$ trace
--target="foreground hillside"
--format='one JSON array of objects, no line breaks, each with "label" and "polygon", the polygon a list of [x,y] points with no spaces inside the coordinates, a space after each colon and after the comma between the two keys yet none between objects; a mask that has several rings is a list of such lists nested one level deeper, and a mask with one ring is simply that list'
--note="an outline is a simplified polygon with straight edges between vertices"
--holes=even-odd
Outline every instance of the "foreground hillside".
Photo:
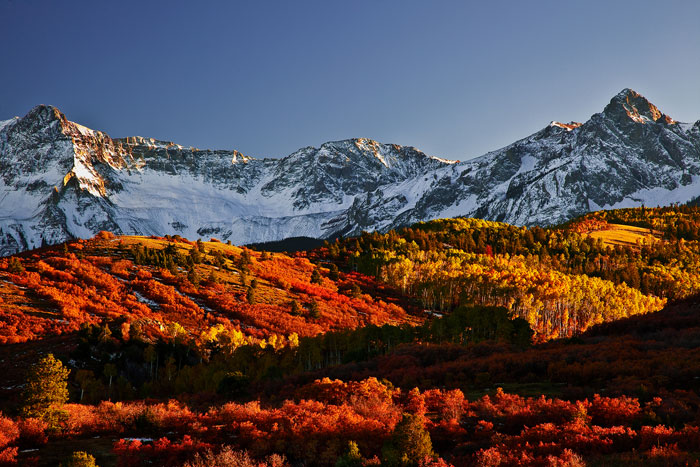
[{"label": "foreground hillside", "polygon": [[[473,219],[438,220],[383,234],[365,234],[294,255],[256,251],[215,241],[194,242],[178,237],[118,237],[104,231],[96,237],[0,259],[1,365],[5,379],[0,391],[0,462],[54,466],[76,452],[89,452],[102,465],[348,465],[694,465],[700,459],[699,338],[700,208],[676,207],[596,212],[554,229],[527,228]],[[59,360],[44,361],[41,380],[66,386],[66,394],[40,410],[28,402],[37,361],[52,352]]]},{"label": "foreground hillside", "polygon": [[[6,446],[37,449],[18,454],[22,464],[40,459],[44,466],[66,457],[73,451],[89,451],[98,457],[101,465],[145,465],[180,465],[197,452],[219,452],[227,444],[261,459],[276,453],[295,463],[333,465],[353,440],[364,458],[386,458],[386,447],[398,439],[396,432],[404,414],[416,415],[429,434],[433,450],[454,465],[694,465],[698,458],[700,407],[696,377],[700,336],[700,317],[696,297],[655,313],[592,329],[576,340],[566,340],[526,349],[494,342],[468,346],[423,343],[401,346],[385,355],[362,359],[326,370],[299,374],[291,379],[268,378],[268,392],[276,397],[233,392],[235,402],[187,397],[168,401],[101,402],[95,405],[71,403],[62,407],[67,415],[60,432],[46,432],[40,423],[2,418]],[[281,465],[279,457],[268,460],[269,465]]]},{"label": "foreground hillside", "polygon": [[[102,344],[118,339],[124,342],[137,342],[139,355],[150,351],[158,361],[146,361],[155,371],[175,355],[181,367],[183,357],[177,353],[191,348],[204,358],[211,353],[230,353],[240,346],[281,348],[286,346],[297,347],[301,339],[331,330],[350,329],[367,325],[418,324],[422,318],[407,313],[408,303],[390,288],[360,274],[314,265],[302,256],[292,257],[278,253],[257,252],[217,242],[192,242],[179,238],[116,237],[104,231],[92,240],[81,240],[0,260],[0,344],[11,344],[0,364],[5,372],[5,383],[0,389],[4,402],[0,410],[16,402],[26,369],[41,354],[74,350],[80,341],[89,337]],[[122,386],[139,387],[144,383],[143,375],[137,373],[134,380]],[[99,377],[108,361],[89,363]],[[123,356],[124,369],[129,363],[131,356]]]}]

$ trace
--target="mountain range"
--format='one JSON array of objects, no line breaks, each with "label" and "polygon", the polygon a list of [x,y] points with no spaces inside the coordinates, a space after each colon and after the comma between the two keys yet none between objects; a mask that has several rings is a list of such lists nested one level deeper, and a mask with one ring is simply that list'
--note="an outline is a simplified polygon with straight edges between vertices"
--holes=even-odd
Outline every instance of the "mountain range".
[{"label": "mountain range", "polygon": [[57,108],[40,104],[23,117],[0,122],[0,254],[5,255],[107,230],[120,234],[158,235],[175,234],[190,238],[213,237],[239,244],[272,241],[298,236],[330,238],[357,234],[364,230],[385,230],[436,218],[468,216],[523,225],[552,225],[594,210],[645,205],[652,206],[686,202],[700,195],[700,121],[691,124],[676,122],[634,90],[625,89],[585,123],[552,123],[534,134],[498,150],[461,163],[427,155],[415,148],[360,138],[326,143],[319,148],[305,147],[281,159],[253,159],[233,150],[203,150],[143,137],[114,138],[70,121]]}]

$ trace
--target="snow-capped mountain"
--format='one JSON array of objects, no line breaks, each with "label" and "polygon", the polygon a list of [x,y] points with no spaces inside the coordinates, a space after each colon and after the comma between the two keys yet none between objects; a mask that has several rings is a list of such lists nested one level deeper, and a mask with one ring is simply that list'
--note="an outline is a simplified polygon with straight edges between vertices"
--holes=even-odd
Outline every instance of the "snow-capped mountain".
[{"label": "snow-capped mountain", "polygon": [[292,236],[329,237],[390,228],[439,217],[473,216],[519,224],[553,224],[594,209],[683,202],[700,195],[700,121],[692,125],[675,122],[634,91],[626,89],[612,99],[603,111],[583,124],[554,122],[535,134],[479,158],[460,163],[429,156],[414,148],[358,139],[325,143],[319,148],[305,147],[282,159],[252,159],[234,151],[201,150],[141,137],[115,139],[67,120],[55,107],[37,106],[24,117],[0,122],[0,254],[6,254],[76,237],[88,237],[103,229],[126,234],[179,234],[189,238],[214,237],[240,244],[283,239]]},{"label": "snow-capped mountain", "polygon": [[400,225],[431,218],[463,216],[484,218],[519,225],[547,225],[556,224],[590,211],[625,207],[666,205],[686,202],[700,195],[700,121],[690,124],[676,122],[635,91],[626,88],[612,99],[602,112],[594,115],[585,123],[572,122],[568,124],[554,122],[538,132],[497,151],[435,172],[434,180],[412,207],[399,213],[392,223]]}]

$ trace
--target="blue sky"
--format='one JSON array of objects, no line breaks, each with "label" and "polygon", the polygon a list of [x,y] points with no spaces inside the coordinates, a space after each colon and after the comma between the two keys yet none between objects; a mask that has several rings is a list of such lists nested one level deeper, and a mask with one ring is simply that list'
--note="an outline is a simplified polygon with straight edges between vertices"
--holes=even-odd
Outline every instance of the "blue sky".
[{"label": "blue sky", "polygon": [[524,137],[553,121],[587,120],[625,86],[637,90],[678,121],[700,120],[700,3],[696,1],[503,1],[475,2],[440,0],[266,1],[112,1],[0,0],[0,120],[23,114],[39,103],[57,105],[70,119],[115,136],[142,135],[199,147],[234,149],[255,157],[286,155],[303,146],[317,146],[326,141],[357,137],[415,146],[432,155],[465,160]]}]

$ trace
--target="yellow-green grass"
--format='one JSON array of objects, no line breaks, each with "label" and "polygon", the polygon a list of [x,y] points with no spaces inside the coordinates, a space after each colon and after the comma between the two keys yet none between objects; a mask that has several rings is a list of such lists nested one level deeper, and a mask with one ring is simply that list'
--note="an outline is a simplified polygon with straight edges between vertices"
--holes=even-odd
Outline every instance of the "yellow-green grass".
[{"label": "yellow-green grass", "polygon": [[[113,241],[120,242],[126,246],[138,243],[145,247],[157,249],[164,248],[170,244],[186,252],[195,246],[184,242],[173,242],[166,239],[162,239],[143,236],[129,236],[119,236]],[[240,254],[243,250],[239,247],[215,241],[203,241],[207,252],[211,252],[220,251],[224,253],[231,253]]]},{"label": "yellow-green grass", "polygon": [[659,240],[661,236],[659,232],[653,231],[651,229],[632,226],[619,224],[609,224],[609,229],[594,231],[586,234],[595,239],[601,239],[605,245],[612,246],[635,246],[650,242]]}]

